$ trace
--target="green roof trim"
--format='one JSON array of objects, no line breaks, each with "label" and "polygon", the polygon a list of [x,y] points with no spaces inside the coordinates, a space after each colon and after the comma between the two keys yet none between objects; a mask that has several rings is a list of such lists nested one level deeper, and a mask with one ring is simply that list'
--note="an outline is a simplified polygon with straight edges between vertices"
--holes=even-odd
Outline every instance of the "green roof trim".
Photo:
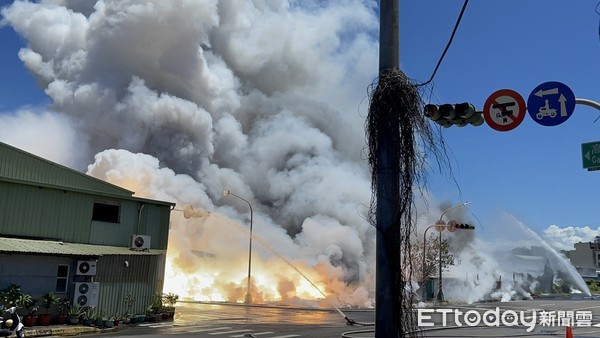
[{"label": "green roof trim", "polygon": [[84,244],[63,242],[59,241],[39,240],[0,237],[0,253],[12,253],[29,254],[52,255],[74,256],[83,257],[96,257],[112,255],[156,255],[165,254],[167,250],[146,250],[142,251],[136,250],[132,250],[127,247],[121,247],[97,245]]}]

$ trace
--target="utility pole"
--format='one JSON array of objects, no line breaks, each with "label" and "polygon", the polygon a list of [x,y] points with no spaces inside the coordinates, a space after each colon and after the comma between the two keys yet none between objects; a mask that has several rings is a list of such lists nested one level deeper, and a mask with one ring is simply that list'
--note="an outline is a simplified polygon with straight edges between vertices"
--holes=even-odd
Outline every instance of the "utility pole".
[{"label": "utility pole", "polygon": [[[376,245],[376,313],[375,338],[387,338],[400,337],[402,325],[399,321],[401,309],[400,299],[403,286],[401,277],[400,266],[394,266],[393,262],[399,262],[400,250],[400,225],[395,222],[399,196],[399,170],[397,164],[399,160],[399,156],[392,146],[388,135],[398,134],[399,130],[397,119],[395,123],[388,123],[394,129],[382,134],[377,140],[379,152],[376,154],[378,166],[376,170],[377,182],[376,226],[377,230]],[[398,0],[380,0],[380,39],[379,62],[379,78],[388,71],[399,68],[399,9]],[[397,116],[399,112],[391,112],[387,117]]]}]

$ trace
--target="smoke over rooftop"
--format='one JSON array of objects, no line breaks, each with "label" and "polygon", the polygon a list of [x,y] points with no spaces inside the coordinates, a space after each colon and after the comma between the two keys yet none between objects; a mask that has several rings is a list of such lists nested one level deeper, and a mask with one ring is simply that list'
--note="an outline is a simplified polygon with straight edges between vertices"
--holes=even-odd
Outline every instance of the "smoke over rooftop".
[{"label": "smoke over rooftop", "polygon": [[[360,154],[365,143],[363,128],[365,89],[376,71],[378,18],[373,2],[355,1],[336,3],[281,1],[42,1],[35,3],[17,1],[2,10],[3,20],[28,42],[18,55],[52,101],[48,111],[25,109],[3,117],[5,141],[19,144],[24,149],[135,191],[137,196],[174,201],[182,211],[187,206],[212,212],[206,219],[186,219],[173,212],[169,258],[174,279],[179,274],[190,274],[184,283],[191,291],[199,272],[198,260],[220,259],[228,268],[213,267],[219,275],[211,284],[227,290],[218,293],[236,299],[234,288],[243,286],[247,246],[247,206],[232,198],[223,199],[223,189],[229,189],[249,200],[254,209],[255,234],[319,281],[317,270],[323,275],[323,289],[370,280],[374,250],[373,230],[363,216],[370,199],[369,176]],[[255,258],[256,277],[283,262],[258,245]],[[291,290],[305,282],[295,277],[278,279],[283,298],[297,297]],[[14,130],[51,136],[46,144],[19,138]],[[360,302],[369,302],[366,290]],[[233,221],[245,226],[231,226]]]},{"label": "smoke over rooftop", "polygon": [[[26,108],[0,116],[0,133],[3,141],[136,192],[137,196],[176,202],[178,211],[173,211],[168,256],[167,288],[190,298],[240,301],[244,298],[248,239],[248,205],[222,193],[227,188],[251,202],[254,210],[254,233],[258,238],[253,264],[257,300],[279,299],[289,303],[321,297],[290,265],[307,275],[337,305],[373,306],[375,231],[365,218],[371,195],[369,173],[362,155],[365,145],[366,88],[376,76],[378,57],[378,14],[375,1],[195,0],[166,1],[162,0],[44,0],[34,3],[17,1],[2,9],[2,23],[11,26],[27,43],[18,56],[52,101],[48,108]],[[199,214],[184,218],[190,206]],[[460,239],[467,249],[473,238]],[[435,218],[423,221],[421,228],[435,222]]]}]

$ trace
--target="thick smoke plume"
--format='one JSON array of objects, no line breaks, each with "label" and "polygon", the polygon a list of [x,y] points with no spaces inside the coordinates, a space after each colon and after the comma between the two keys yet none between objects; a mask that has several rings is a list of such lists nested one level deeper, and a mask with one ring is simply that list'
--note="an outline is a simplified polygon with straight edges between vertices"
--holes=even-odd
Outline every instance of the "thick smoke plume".
[{"label": "thick smoke plume", "polygon": [[[184,296],[238,301],[244,299],[247,257],[247,204],[231,196],[222,196],[225,188],[248,200],[254,208],[254,234],[273,248],[255,247],[253,284],[259,298],[293,300],[319,297],[275,252],[308,276],[338,305],[372,306],[373,289],[374,233],[365,216],[370,197],[369,173],[361,156],[364,142],[363,121],[366,109],[361,103],[376,72],[378,15],[373,1],[338,2],[237,0],[113,1],[42,0],[36,3],[17,1],[2,10],[3,24],[11,26],[28,44],[18,55],[51,100],[48,110],[24,110],[0,116],[3,141],[135,191],[137,196],[177,202],[171,225],[168,286],[179,285]],[[211,212],[200,218],[183,218],[187,206]],[[27,133],[51,138],[26,137]]]},{"label": "thick smoke plume", "polygon": [[[166,289],[194,299],[243,301],[246,287],[249,210],[244,201],[222,194],[225,188],[250,201],[254,211],[253,293],[255,300],[303,304],[307,299],[324,298],[307,282],[308,278],[326,295],[325,304],[373,307],[374,292],[375,232],[367,220],[371,181],[364,155],[364,120],[367,115],[367,87],[377,75],[379,25],[376,1],[192,0],[43,0],[33,3],[18,0],[2,9],[2,25],[11,26],[27,44],[19,53],[19,58],[51,100],[48,107],[28,107],[0,114],[0,140],[136,192],[136,196],[176,202],[171,221]],[[478,279],[489,288],[501,267],[487,247],[472,238],[462,241],[465,257],[460,258],[464,269],[485,271]],[[423,204],[419,207],[433,215],[419,227],[432,224],[441,211]]]}]

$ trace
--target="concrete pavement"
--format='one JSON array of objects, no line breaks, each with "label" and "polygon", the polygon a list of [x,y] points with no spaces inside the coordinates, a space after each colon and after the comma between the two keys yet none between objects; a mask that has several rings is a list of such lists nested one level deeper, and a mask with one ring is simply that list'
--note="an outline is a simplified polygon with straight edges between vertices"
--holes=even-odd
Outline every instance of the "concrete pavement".
[{"label": "concrete pavement", "polygon": [[67,325],[65,324],[63,325],[37,326],[29,327],[24,328],[25,333],[25,337],[31,337],[54,336],[74,336],[86,333],[90,333],[99,332],[105,330],[112,330],[110,329],[102,329],[90,326],[74,325]]}]

